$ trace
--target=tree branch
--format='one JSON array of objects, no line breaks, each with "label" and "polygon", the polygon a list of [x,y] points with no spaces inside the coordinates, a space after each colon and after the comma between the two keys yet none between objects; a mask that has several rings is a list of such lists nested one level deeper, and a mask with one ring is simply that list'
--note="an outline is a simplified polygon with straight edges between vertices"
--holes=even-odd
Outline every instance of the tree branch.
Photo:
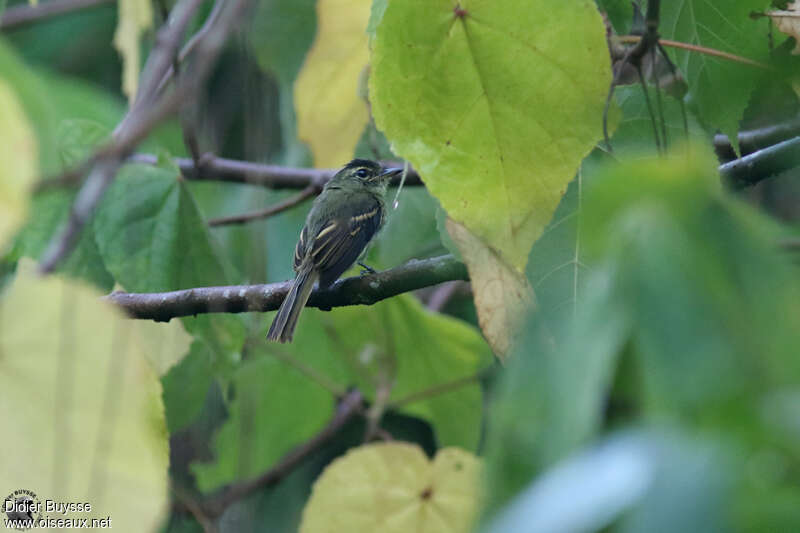
[{"label": "tree branch", "polygon": [[313,437],[287,454],[274,466],[269,470],[254,478],[230,485],[216,494],[201,502],[197,502],[203,516],[213,518],[220,517],[230,505],[243,499],[261,489],[274,485],[283,479],[307,457],[324,445],[344,427],[359,411],[363,406],[363,397],[358,390],[351,390],[340,401],[334,415],[325,427]]},{"label": "tree branch", "polygon": [[114,0],[51,0],[35,5],[24,4],[11,7],[4,11],[0,17],[0,30],[10,30],[19,28],[37,22],[68,13],[97,6],[114,3]]},{"label": "tree branch", "polygon": [[[749,154],[791,138],[800,135],[800,117],[789,121],[753,130],[740,131],[737,136],[742,156]],[[732,147],[729,138],[723,134],[717,134],[714,138],[714,146],[717,156],[724,162],[735,160],[737,156]]]},{"label": "tree branch", "polygon": [[169,22],[162,27],[157,36],[157,43],[150,55],[144,70],[137,99],[115,130],[110,144],[100,149],[78,170],[68,171],[67,175],[80,175],[83,168],[91,168],[89,175],[78,194],[70,212],[66,225],[51,241],[43,255],[39,270],[42,274],[52,272],[60,261],[71,252],[82,230],[121,165],[138,143],[159,123],[177,110],[180,105],[192,94],[205,79],[244,8],[248,0],[217,0],[225,3],[226,7],[214,27],[197,46],[191,76],[183,75],[173,91],[156,100],[155,94],[159,81],[171,64],[184,33],[195,11],[204,0],[181,0],[173,9]]},{"label": "tree branch", "polygon": [[[199,168],[191,159],[175,157],[174,161],[186,179],[198,181],[219,181],[262,186],[273,189],[303,189],[311,185],[320,187],[332,177],[338,169],[323,169],[288,167],[222,158],[206,154]],[[133,162],[156,165],[157,157],[151,154],[135,154],[129,160]],[[410,167],[404,186],[418,186],[423,184],[418,173]],[[399,184],[400,176],[393,177],[392,185]]]},{"label": "tree branch", "polygon": [[734,160],[724,164],[719,167],[720,174],[723,180],[734,188],[742,188],[753,185],[771,176],[800,165],[800,137],[796,137],[756,151],[739,159]]},{"label": "tree branch", "polygon": [[311,184],[298,193],[282,201],[261,210],[244,214],[221,217],[209,220],[208,225],[212,227],[225,225],[242,224],[251,221],[264,219],[277,214],[297,205],[309,198],[318,194],[320,190],[318,186]]},{"label": "tree branch", "polygon": [[[337,169],[322,169],[289,167],[222,158],[205,153],[199,165],[189,158],[174,158],[173,160],[185,179],[196,181],[218,181],[261,186],[272,189],[303,189],[311,185],[321,188],[335,173]],[[56,178],[44,180],[37,184],[36,190],[41,191],[56,187],[74,185],[80,176],[73,173],[66,173]],[[140,153],[129,157],[128,162],[153,165],[158,164],[158,157],[152,154]],[[419,186],[423,184],[418,173],[410,168],[404,186]],[[400,180],[399,176],[393,178],[392,185],[398,185]]]},{"label": "tree branch", "polygon": [[[289,289],[291,281],[270,284],[238,286],[204,287],[161,293],[136,293],[114,292],[103,298],[121,307],[132,318],[168,321],[173,318],[215,312],[239,313],[244,312],[264,312],[278,309]],[[315,288],[306,306],[328,310],[334,307],[354,305],[370,305],[392,296],[448,281],[468,279],[466,267],[450,255],[420,260],[414,260],[395,268],[373,274],[339,280],[327,289]]]}]

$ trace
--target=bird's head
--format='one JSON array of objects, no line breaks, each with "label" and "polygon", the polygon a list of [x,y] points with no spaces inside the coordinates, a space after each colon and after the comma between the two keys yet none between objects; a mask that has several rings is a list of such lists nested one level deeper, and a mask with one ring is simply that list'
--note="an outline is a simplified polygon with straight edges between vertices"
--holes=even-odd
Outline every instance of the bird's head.
[{"label": "bird's head", "polygon": [[375,161],[363,159],[353,159],[338,172],[330,182],[343,186],[353,185],[360,188],[363,187],[380,191],[385,191],[390,179],[402,172],[402,168],[385,168]]}]

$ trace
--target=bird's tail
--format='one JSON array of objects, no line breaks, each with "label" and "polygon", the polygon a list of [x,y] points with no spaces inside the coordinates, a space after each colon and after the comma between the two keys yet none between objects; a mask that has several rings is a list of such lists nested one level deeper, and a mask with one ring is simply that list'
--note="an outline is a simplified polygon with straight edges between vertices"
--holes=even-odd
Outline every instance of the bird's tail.
[{"label": "bird's tail", "polygon": [[314,284],[318,277],[318,273],[310,268],[299,272],[296,277],[288,293],[271,325],[266,339],[284,343],[292,341],[293,335],[299,316],[311,293]]}]

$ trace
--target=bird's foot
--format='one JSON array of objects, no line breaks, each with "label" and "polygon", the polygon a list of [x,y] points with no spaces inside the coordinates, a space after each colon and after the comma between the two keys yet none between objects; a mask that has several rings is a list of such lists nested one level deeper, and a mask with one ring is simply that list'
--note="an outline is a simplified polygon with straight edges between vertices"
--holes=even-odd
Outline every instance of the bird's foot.
[{"label": "bird's foot", "polygon": [[362,276],[368,274],[375,274],[376,270],[369,266],[361,262],[357,262],[358,265],[362,267],[362,269],[360,273]]}]

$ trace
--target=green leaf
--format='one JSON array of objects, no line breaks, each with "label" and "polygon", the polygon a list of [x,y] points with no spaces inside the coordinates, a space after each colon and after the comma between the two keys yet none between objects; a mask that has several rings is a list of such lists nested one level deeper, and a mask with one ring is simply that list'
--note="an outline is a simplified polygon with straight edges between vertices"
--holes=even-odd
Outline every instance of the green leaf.
[{"label": "green leaf", "polygon": [[[615,98],[622,111],[622,118],[611,139],[614,156],[631,159],[651,155],[657,152],[653,123],[650,116],[641,86],[632,86],[628,87],[616,87]],[[710,140],[710,135],[702,129],[694,115],[687,111],[685,124],[679,101],[662,93],[661,97],[664,125],[662,129],[661,116],[656,108],[654,87],[647,87],[656,115],[656,125],[661,139],[663,131],[666,131],[667,142],[668,146],[673,146],[677,143],[684,143],[687,139],[698,140]]]},{"label": "green leaf", "polygon": [[[16,279],[0,300],[0,405],[5,406],[4,423],[14,431],[6,431],[0,445],[0,467],[8,487],[27,488],[45,498],[60,502],[76,501],[76,495],[91,504],[91,514],[69,515],[73,518],[111,517],[114,529],[124,531],[150,531],[157,527],[168,504],[167,489],[168,446],[159,382],[130,323],[118,309],[100,299],[101,293],[84,285],[53,276],[42,278],[34,272],[35,265],[22,263]],[[19,460],[24,457],[37,457],[35,461]],[[35,390],[49,392],[34,395]]]},{"label": "green leaf", "polygon": [[[488,438],[489,511],[497,510],[538,474],[612,424],[621,422],[665,422],[724,436],[748,454],[772,453],[788,464],[797,464],[797,455],[785,453],[800,443],[800,435],[786,433],[782,415],[770,422],[764,412],[786,412],[767,407],[780,391],[795,390],[800,378],[800,365],[795,348],[800,342],[800,292],[795,269],[776,247],[779,231],[720,192],[714,157],[693,147],[681,147],[672,157],[605,166],[585,184],[579,226],[581,246],[593,259],[574,318],[547,309],[561,300],[543,293],[542,308],[529,321],[527,339],[510,363],[493,412],[494,431]],[[740,490],[752,497],[763,489],[783,494],[797,479],[790,476],[771,478],[758,490],[746,480],[738,480]],[[619,391],[611,386],[623,360],[634,370],[626,374],[625,408],[614,403]],[[798,490],[786,501],[796,501]],[[743,520],[758,522],[750,515]]]},{"label": "green leaf", "polygon": [[[332,331],[339,332],[332,347],[342,359],[357,365],[354,377],[359,379],[362,389],[370,396],[375,388],[375,377],[365,379],[363,366],[366,362],[378,365],[378,372],[387,370],[394,373],[394,384],[389,401],[399,400],[429,389],[475,375],[489,365],[493,359],[490,350],[476,329],[458,320],[439,314],[426,311],[419,302],[410,296],[402,295],[368,307],[350,307],[338,309],[324,321]],[[453,445],[472,450],[477,446],[482,416],[481,389],[477,381],[444,394],[431,396],[403,406],[401,412],[420,417],[430,422],[441,446]],[[360,323],[365,327],[353,327]]]},{"label": "green leaf", "polygon": [[[672,2],[665,2],[661,4],[659,31],[663,38],[719,50],[764,63],[768,57],[767,25],[763,19],[755,19],[749,15],[753,12],[763,12],[770,3],[766,0],[742,0],[720,4],[703,0],[679,0]],[[758,80],[766,74],[766,70],[694,51],[675,49],[670,52],[689,85],[689,101],[703,123],[713,129],[719,129],[735,142],[740,120],[748,103],[752,91]],[[735,147],[738,152],[738,142]]]},{"label": "green leaf", "polygon": [[231,416],[215,438],[216,461],[212,463],[194,463],[193,468],[202,489],[209,490],[234,480],[262,472],[293,447],[311,437],[323,427],[332,414],[334,403],[330,389],[341,391],[355,383],[368,398],[375,399],[376,388],[392,382],[389,404],[428,390],[428,394],[395,407],[401,412],[430,421],[441,446],[457,445],[472,450],[477,446],[482,418],[482,391],[477,381],[464,383],[452,390],[437,392],[435,388],[474,376],[491,362],[491,354],[476,330],[460,321],[441,315],[427,312],[410,296],[401,296],[366,307],[346,307],[327,313],[314,309],[305,309],[292,345],[278,345],[262,341],[262,334],[247,346],[249,358],[231,378],[235,394],[231,407]]},{"label": "green leaf", "polygon": [[594,274],[599,279],[586,285],[577,317],[583,329],[577,330],[569,319],[553,324],[550,320],[560,307],[544,308],[552,303],[547,300],[530,317],[522,340],[511,357],[491,413],[494,428],[487,441],[487,470],[489,477],[487,509],[491,512],[506,503],[539,472],[584,444],[600,429],[606,390],[611,384],[619,350],[626,340],[631,320],[629,313],[612,298],[613,288],[599,281],[609,277],[598,271]]},{"label": "green leaf", "polygon": [[[374,245],[370,250],[370,258],[375,258],[376,268],[391,268],[402,264],[411,259],[430,257],[447,253],[441,242],[435,220],[438,204],[424,187],[404,187],[398,199],[397,209],[390,209],[386,223]],[[386,196],[390,201],[394,198],[395,190],[390,189]]]},{"label": "green leaf", "polygon": [[126,290],[137,292],[152,292],[173,290],[203,286],[228,284],[229,278],[224,261],[215,252],[208,230],[186,185],[177,175],[163,169],[141,165],[126,165],[120,172],[98,208],[93,224],[97,243],[107,268]]},{"label": "green leaf", "polygon": [[0,39],[0,69],[7,83],[13,87],[34,130],[39,146],[39,167],[42,174],[55,172],[58,168],[56,129],[58,122],[56,115],[56,109],[47,93],[44,85],[34,72],[27,68],[4,41]]},{"label": "green leaf", "polygon": [[[230,380],[235,392],[235,399],[230,405],[230,417],[215,437],[213,446],[217,460],[213,463],[193,463],[192,468],[200,489],[208,491],[235,480],[254,476],[266,470],[294,446],[308,439],[321,429],[333,414],[334,400],[331,394],[290,366],[266,354],[272,347],[265,347],[262,340],[262,345],[251,353],[252,358],[241,365]],[[304,355],[303,364],[310,365],[332,379],[344,376],[342,364],[328,352],[318,349],[324,346],[324,332],[317,332],[321,339],[297,337],[295,341]]]},{"label": "green leaf", "polygon": [[92,120],[80,119],[68,119],[60,122],[57,133],[59,148],[59,153],[63,166],[67,168],[77,165],[88,157],[93,149],[109,139],[111,131],[108,127]]},{"label": "green leaf", "polygon": [[311,46],[316,32],[316,23],[315,0],[266,0],[258,3],[252,18],[252,29],[248,33],[248,39],[259,65],[263,70],[274,72],[282,83],[292,83],[296,78],[307,52]]},{"label": "green leaf", "polygon": [[[515,0],[501,4],[461,2],[457,11],[450,0],[390,2],[378,27],[372,57],[369,95],[376,123],[391,142],[394,152],[410,161],[422,175],[430,192],[440,201],[450,217],[465,226],[494,249],[515,269],[523,270],[532,245],[546,226],[575,171],[600,135],[601,116],[611,76],[602,20],[593,2],[578,0],[559,3]],[[569,22],[570,31],[554,32],[552,28]]]},{"label": "green leaf", "polygon": [[214,359],[213,354],[202,341],[195,340],[191,345],[189,353],[167,373],[162,378],[163,394],[166,411],[167,427],[171,435],[189,425],[200,413],[204,405],[207,392],[214,379],[213,367]]},{"label": "green leaf", "polygon": [[622,35],[629,34],[633,19],[633,9],[631,0],[596,0],[601,11],[605,12],[617,35]]},{"label": "green leaf", "polygon": [[[617,275],[627,299],[626,306],[638,317],[634,343],[643,365],[646,408],[654,413],[669,412],[695,416],[700,409],[713,418],[739,405],[744,398],[757,396],[767,389],[800,378],[800,364],[791,347],[798,341],[800,289],[790,265],[773,244],[779,238],[773,228],[749,212],[719,196],[714,157],[696,156],[686,159],[678,156],[667,162],[651,160],[605,172],[589,189],[593,199],[580,227],[591,247],[605,250],[621,268]],[[740,412],[737,424],[746,425],[748,417]],[[644,302],[659,302],[657,309]]]},{"label": "green leaf", "polygon": [[[75,195],[74,191],[53,189],[34,195],[28,222],[17,235],[17,241],[12,255],[19,257],[25,256],[36,259],[40,257],[57,231],[66,221]],[[106,268],[95,241],[93,227],[89,225],[84,228],[78,241],[71,254],[58,266],[57,271],[78,279],[85,279],[106,292],[114,286],[114,279]]]}]

